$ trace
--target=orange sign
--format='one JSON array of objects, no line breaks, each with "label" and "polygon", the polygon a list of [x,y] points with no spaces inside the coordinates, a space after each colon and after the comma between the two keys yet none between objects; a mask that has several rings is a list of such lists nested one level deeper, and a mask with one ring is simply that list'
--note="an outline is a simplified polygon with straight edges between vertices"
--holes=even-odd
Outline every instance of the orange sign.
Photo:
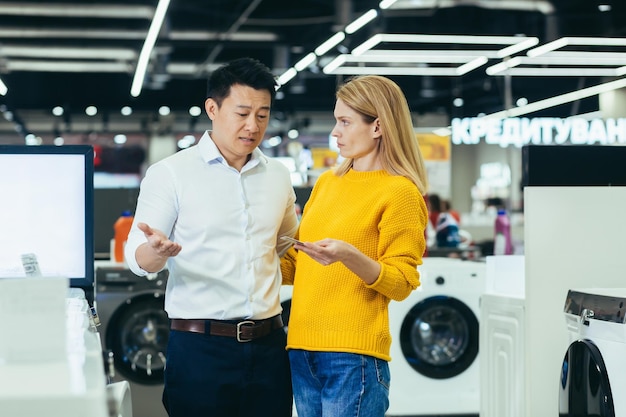
[{"label": "orange sign", "polygon": [[418,141],[424,160],[429,161],[450,161],[451,146],[450,139],[448,136],[441,136],[429,133],[416,133],[416,137]]}]

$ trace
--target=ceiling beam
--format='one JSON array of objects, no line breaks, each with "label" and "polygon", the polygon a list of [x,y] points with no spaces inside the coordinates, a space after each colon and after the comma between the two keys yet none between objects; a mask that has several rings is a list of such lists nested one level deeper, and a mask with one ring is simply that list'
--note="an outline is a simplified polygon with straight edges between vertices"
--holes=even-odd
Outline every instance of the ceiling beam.
[{"label": "ceiling beam", "polygon": [[154,12],[154,8],[150,6],[115,4],[117,5],[105,4],[45,3],[2,2],[0,5],[0,15],[28,16],[69,17],[110,18],[127,19],[152,19]]},{"label": "ceiling beam", "polygon": [[[145,30],[94,29],[90,28],[72,29],[42,28],[10,28],[4,27],[0,29],[0,38],[33,39],[39,38],[100,39],[141,40],[145,39],[146,34]],[[224,33],[212,31],[188,30],[180,31],[172,30],[162,38],[174,41],[205,41],[224,40]],[[246,42],[262,42],[275,41],[278,39],[278,35],[272,32],[254,31],[242,31],[228,35],[227,40],[235,42],[239,41]]]}]

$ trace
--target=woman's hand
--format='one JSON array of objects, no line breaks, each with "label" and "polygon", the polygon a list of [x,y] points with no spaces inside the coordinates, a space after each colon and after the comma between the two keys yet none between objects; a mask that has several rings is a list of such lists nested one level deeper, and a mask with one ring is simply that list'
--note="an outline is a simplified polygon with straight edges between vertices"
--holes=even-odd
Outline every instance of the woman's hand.
[{"label": "woman's hand", "polygon": [[302,251],[321,264],[326,266],[338,261],[341,262],[353,251],[358,251],[355,247],[343,241],[329,238],[314,242],[305,242],[301,245],[296,243],[295,248]]},{"label": "woman's hand", "polygon": [[316,261],[325,266],[338,262],[342,263],[349,269],[363,280],[366,284],[371,285],[377,280],[382,268],[379,262],[368,257],[355,247],[347,242],[339,240],[327,238],[316,242],[305,242],[302,244],[295,244],[294,248],[305,253]]}]

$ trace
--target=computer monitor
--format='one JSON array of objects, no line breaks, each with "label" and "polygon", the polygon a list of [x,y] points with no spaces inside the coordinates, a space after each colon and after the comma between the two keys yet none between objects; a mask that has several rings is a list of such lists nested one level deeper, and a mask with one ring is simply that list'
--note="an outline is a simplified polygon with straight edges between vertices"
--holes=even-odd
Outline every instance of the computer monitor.
[{"label": "computer monitor", "polygon": [[33,254],[36,258],[42,276],[59,276],[69,278],[71,287],[84,288],[88,297],[93,290],[94,276],[93,196],[94,156],[93,148],[87,145],[41,146],[0,145],[0,278],[27,276],[23,261],[23,255]]}]

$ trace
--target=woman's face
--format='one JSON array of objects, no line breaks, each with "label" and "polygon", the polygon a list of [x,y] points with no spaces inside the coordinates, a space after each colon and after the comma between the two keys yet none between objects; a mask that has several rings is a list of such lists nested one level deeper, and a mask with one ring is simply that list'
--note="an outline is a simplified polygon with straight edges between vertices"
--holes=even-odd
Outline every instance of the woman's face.
[{"label": "woman's face", "polygon": [[373,161],[377,158],[379,142],[381,136],[379,123],[378,119],[371,123],[366,123],[363,119],[361,115],[347,105],[341,99],[337,99],[334,111],[336,123],[330,135],[336,137],[339,150],[342,157],[347,158],[351,158],[357,160],[362,159]]}]

